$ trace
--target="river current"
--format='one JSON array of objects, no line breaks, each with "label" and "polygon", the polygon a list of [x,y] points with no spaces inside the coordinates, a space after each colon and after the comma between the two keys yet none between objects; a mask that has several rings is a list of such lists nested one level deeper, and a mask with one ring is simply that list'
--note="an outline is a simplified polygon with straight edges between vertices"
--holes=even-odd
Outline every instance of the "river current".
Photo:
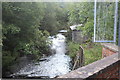
[{"label": "river current", "polygon": [[31,64],[29,64],[25,67],[21,69],[21,70],[16,73],[12,74],[15,75],[27,75],[27,77],[34,77],[45,76],[50,78],[54,78],[54,77],[62,75],[67,73],[71,71],[70,66],[70,61],[71,61],[70,57],[65,54],[66,52],[66,42],[65,44],[66,39],[64,35],[60,34],[57,34],[56,37],[49,37],[49,39],[52,43],[51,46],[51,50],[53,50],[55,54],[52,55],[48,57],[42,58],[46,60],[44,61],[42,61]]}]

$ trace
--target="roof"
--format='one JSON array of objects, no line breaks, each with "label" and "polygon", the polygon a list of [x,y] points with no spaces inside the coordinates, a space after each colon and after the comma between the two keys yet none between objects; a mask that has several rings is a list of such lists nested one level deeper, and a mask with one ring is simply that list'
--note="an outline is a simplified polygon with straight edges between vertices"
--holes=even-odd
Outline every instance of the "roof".
[{"label": "roof", "polygon": [[76,30],[78,26],[82,26],[82,24],[77,24],[79,25],[74,25],[70,26],[71,31],[72,30]]},{"label": "roof", "polygon": [[63,33],[68,31],[66,30],[61,30],[58,32],[63,32]]}]

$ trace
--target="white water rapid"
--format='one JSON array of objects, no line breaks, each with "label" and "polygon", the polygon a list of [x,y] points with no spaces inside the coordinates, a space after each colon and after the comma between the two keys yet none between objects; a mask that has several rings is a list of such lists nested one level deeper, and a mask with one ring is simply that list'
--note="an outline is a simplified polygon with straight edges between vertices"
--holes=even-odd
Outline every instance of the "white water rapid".
[{"label": "white water rapid", "polygon": [[32,64],[30,64],[23,68],[18,72],[13,75],[27,75],[29,77],[48,76],[50,78],[54,78],[54,77],[68,73],[70,70],[71,72],[70,67],[70,62],[71,60],[69,56],[65,55],[66,51],[66,47],[65,38],[62,34],[58,34],[57,34],[55,39],[55,37],[51,37],[51,39],[50,39],[52,42],[51,49],[55,51],[55,54],[52,55],[48,57],[45,58],[43,58],[47,60],[39,62]]}]

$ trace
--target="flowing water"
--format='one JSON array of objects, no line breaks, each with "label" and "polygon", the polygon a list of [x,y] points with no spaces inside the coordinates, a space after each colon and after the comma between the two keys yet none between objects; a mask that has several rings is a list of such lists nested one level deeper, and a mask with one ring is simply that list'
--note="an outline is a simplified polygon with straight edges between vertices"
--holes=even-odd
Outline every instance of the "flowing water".
[{"label": "flowing water", "polygon": [[50,41],[52,42],[51,49],[55,51],[55,54],[52,55],[43,59],[45,59],[45,61],[35,62],[37,63],[30,64],[23,68],[18,72],[12,75],[27,75],[27,77],[35,77],[44,76],[48,76],[50,78],[54,78],[54,77],[68,73],[70,70],[71,72],[70,67],[70,62],[71,60],[69,56],[65,55],[66,51],[66,46],[65,39],[66,41],[65,37],[61,34],[57,34],[56,37],[50,37]]}]

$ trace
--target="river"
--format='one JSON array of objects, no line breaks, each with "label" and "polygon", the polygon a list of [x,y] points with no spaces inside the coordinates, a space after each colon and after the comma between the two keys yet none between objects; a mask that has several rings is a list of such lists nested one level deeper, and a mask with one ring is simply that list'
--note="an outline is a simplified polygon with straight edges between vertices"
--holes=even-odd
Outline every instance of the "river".
[{"label": "river", "polygon": [[51,46],[51,50],[55,52],[56,53],[48,57],[43,58],[45,61],[36,62],[36,63],[29,64],[16,73],[12,74],[12,76],[19,75],[26,75],[28,77],[39,77],[41,76],[51,78],[56,78],[54,77],[59,76],[67,73],[71,71],[70,66],[70,61],[71,61],[70,57],[65,54],[66,52],[66,42],[65,44],[66,39],[64,35],[60,34],[57,34],[56,37],[49,37],[49,39],[52,43]]}]

